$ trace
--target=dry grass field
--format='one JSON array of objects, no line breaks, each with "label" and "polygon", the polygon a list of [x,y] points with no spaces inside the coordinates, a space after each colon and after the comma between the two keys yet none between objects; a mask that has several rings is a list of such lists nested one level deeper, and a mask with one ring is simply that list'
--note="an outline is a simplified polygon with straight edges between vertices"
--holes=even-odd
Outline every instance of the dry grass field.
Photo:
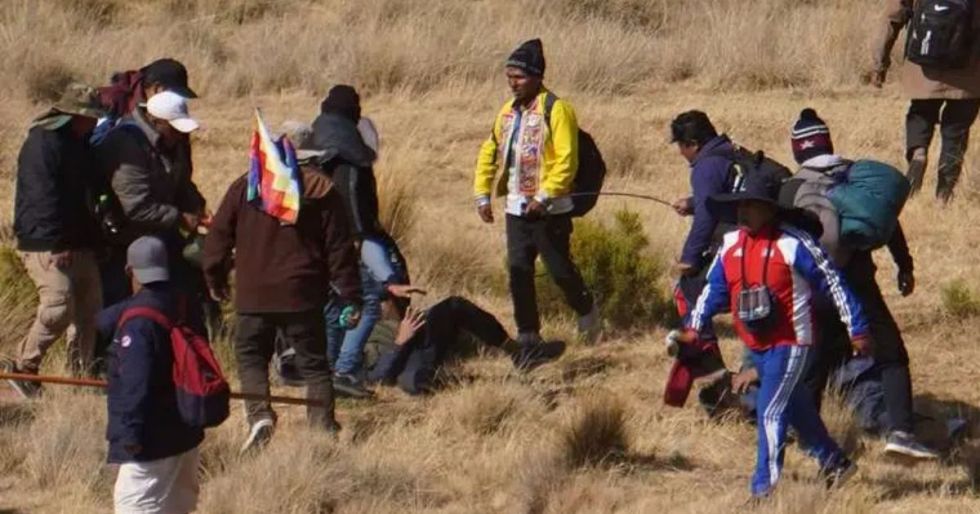
[{"label": "dry grass field", "polygon": [[[471,174],[478,147],[507,92],[500,64],[513,47],[528,36],[542,36],[548,61],[547,84],[575,105],[581,125],[593,133],[612,168],[606,189],[647,193],[673,200],[688,191],[687,165],[668,143],[667,122],[682,109],[701,108],[737,141],[791,163],[789,129],[802,107],[813,106],[829,123],[839,153],[901,162],[905,100],[895,80],[879,92],[864,85],[878,0],[15,0],[0,3],[0,226],[4,245],[10,247],[15,159],[30,118],[43,110],[47,95],[69,76],[102,84],[112,71],[139,66],[159,56],[173,56],[188,64],[192,85],[201,95],[191,109],[206,127],[194,139],[196,179],[213,205],[246,165],[253,106],[260,106],[273,126],[286,119],[313,120],[321,97],[333,83],[350,82],[364,91],[364,112],[379,124],[384,144],[377,170],[390,223],[396,224],[417,281],[431,289],[428,302],[450,292],[468,295],[510,323],[510,302],[482,278],[501,273],[504,251],[503,227],[482,225],[472,209]],[[755,454],[755,429],[740,421],[709,422],[696,406],[670,410],[660,400],[670,362],[662,351],[663,328],[638,333],[612,334],[598,347],[573,347],[561,361],[520,377],[500,355],[488,354],[454,367],[455,384],[429,398],[412,398],[384,389],[373,403],[339,403],[339,417],[346,430],[338,442],[304,431],[300,409],[284,408],[280,429],[267,451],[249,460],[236,456],[246,431],[239,408],[225,425],[209,432],[204,448],[202,513],[656,513],[722,513],[742,511]],[[930,198],[936,171],[931,168],[925,194],[910,203],[902,216],[916,262],[918,289],[910,298],[899,297],[887,251],[879,255],[879,280],[907,338],[919,412],[935,415],[959,414],[969,419],[971,436],[980,436],[980,274],[975,269],[980,238],[978,152],[971,149],[955,203],[944,208]],[[0,513],[97,513],[110,511],[113,470],[104,464],[104,397],[50,386],[43,401],[26,405],[0,399]],[[881,441],[859,434],[846,413],[831,404],[827,418],[836,436],[855,452],[861,472],[842,490],[827,492],[814,480],[816,466],[791,447],[779,493],[754,511],[780,513],[980,513],[980,443],[973,437],[951,445],[934,424],[923,423],[923,434],[945,452],[941,462],[913,465],[883,457]],[[666,263],[678,253],[688,222],[656,204],[608,198],[592,216],[603,221],[624,206],[641,213],[652,256]],[[8,258],[0,259],[0,353],[10,353],[30,316],[31,296]],[[566,319],[548,320],[546,335],[567,336],[574,328]],[[730,362],[736,362],[741,343],[728,338],[722,343]],[[654,287],[668,288],[670,276]]]}]

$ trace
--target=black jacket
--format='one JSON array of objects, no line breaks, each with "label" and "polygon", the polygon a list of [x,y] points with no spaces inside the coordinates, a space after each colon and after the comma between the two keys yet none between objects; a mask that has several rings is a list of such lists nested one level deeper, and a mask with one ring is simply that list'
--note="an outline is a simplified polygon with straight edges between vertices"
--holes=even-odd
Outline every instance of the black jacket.
[{"label": "black jacket", "polygon": [[15,214],[14,225],[18,248],[23,251],[59,251],[97,247],[100,239],[99,227],[89,207],[90,184],[94,174],[92,156],[85,137],[77,138],[71,134],[70,123],[56,130],[36,126],[30,130],[19,154],[15,198]]},{"label": "black jacket", "polygon": [[[133,307],[149,307],[159,311],[174,321],[178,315],[178,296],[167,283],[150,284],[131,298],[104,310],[97,318],[99,338],[112,337],[108,360],[108,387],[107,392],[108,422],[106,436],[109,443],[108,461],[112,463],[152,461],[181,454],[199,445],[205,436],[202,429],[188,426],[180,416],[177,405],[175,385],[173,381],[173,351],[169,333],[165,328],[145,318],[135,318],[117,330],[117,325],[124,311]],[[186,319],[188,326],[198,333],[205,333],[200,319]],[[140,451],[132,455],[125,448],[129,445],[140,446]],[[195,309],[189,309],[188,314],[193,315]]]},{"label": "black jacket", "polygon": [[328,164],[323,168],[328,169],[336,189],[343,198],[351,224],[351,234],[358,239],[383,233],[379,218],[379,208],[377,192],[377,185],[372,166],[376,158],[375,152],[364,143],[355,123],[347,118],[334,113],[323,113],[318,116],[313,125],[315,146],[326,151],[325,159]]}]

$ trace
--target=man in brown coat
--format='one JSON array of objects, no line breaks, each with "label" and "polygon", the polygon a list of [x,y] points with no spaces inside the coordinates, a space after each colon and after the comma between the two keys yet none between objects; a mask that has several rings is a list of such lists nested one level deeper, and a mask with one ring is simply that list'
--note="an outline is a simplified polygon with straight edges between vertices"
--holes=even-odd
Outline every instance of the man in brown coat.
[{"label": "man in brown coat", "polygon": [[[326,330],[322,313],[332,287],[355,316],[361,302],[359,266],[343,201],[327,176],[318,169],[323,153],[309,150],[306,143],[289,134],[297,149],[297,158],[301,167],[302,198],[296,224],[284,224],[247,200],[248,175],[243,175],[231,184],[215,216],[204,246],[203,269],[209,290],[216,299],[228,298],[228,273],[233,266],[236,270],[234,299],[237,321],[234,345],[242,392],[269,395],[269,364],[275,350],[276,337],[280,337],[296,352],[295,365],[307,387],[307,398],[320,404],[307,409],[308,420],[314,426],[332,433],[340,429],[334,416],[333,388],[326,350]],[[245,406],[250,433],[241,451],[261,447],[271,438],[277,418],[268,402],[248,400]]]},{"label": "man in brown coat", "polygon": [[[945,202],[949,201],[961,172],[971,127],[980,109],[980,36],[980,6],[976,0],[888,0],[887,7],[874,48],[874,72],[871,83],[880,88],[891,63],[890,54],[901,30],[907,26],[903,83],[911,102],[906,121],[908,176],[914,192],[921,187],[927,164],[927,154],[936,124],[940,125],[942,140],[936,195]],[[954,62],[944,57],[955,54]]]}]

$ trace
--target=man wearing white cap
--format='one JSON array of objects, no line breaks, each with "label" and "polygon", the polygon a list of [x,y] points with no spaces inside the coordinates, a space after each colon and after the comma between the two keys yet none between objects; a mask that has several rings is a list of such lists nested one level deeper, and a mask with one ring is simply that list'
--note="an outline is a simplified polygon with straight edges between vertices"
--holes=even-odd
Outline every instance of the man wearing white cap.
[{"label": "man wearing white cap", "polygon": [[97,148],[97,157],[113,196],[111,208],[117,210],[119,221],[108,267],[103,269],[103,282],[106,304],[114,303],[129,295],[129,285],[123,272],[126,245],[141,236],[154,235],[161,238],[167,246],[175,282],[184,286],[192,287],[188,280],[195,280],[193,271],[180,257],[187,234],[194,235],[206,214],[205,201],[192,180],[190,147],[187,135],[198,128],[200,124],[189,115],[186,98],[172,91],[163,91],[150,97],[143,108],[136,109],[122,119]]}]

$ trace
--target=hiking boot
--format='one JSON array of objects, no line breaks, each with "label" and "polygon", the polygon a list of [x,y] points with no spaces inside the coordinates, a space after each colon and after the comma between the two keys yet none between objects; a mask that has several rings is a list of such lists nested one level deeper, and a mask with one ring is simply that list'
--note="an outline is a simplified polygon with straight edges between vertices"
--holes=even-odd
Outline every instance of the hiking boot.
[{"label": "hiking boot", "polygon": [[854,462],[846,458],[842,458],[837,465],[821,470],[820,475],[825,481],[828,489],[833,489],[842,487],[848,480],[856,474],[858,467]]},{"label": "hiking boot", "polygon": [[366,389],[360,380],[353,375],[339,373],[334,375],[332,384],[334,392],[341,396],[358,399],[364,399],[373,397],[374,393],[370,390]]},{"label": "hiking boot", "polygon": [[887,438],[884,450],[886,453],[897,454],[919,459],[938,459],[940,454],[917,441],[914,435],[903,431],[892,431]]},{"label": "hiking boot", "polygon": [[927,155],[924,148],[916,148],[913,152],[912,157],[909,161],[909,167],[907,173],[907,178],[911,186],[910,195],[914,195],[920,190],[922,186],[927,165]]},{"label": "hiking boot", "polygon": [[[41,396],[42,392],[41,384],[37,382],[23,380],[7,379],[8,384],[25,400],[35,399]],[[18,369],[16,365],[13,361],[6,360],[2,364],[2,368],[5,373],[26,374],[35,375],[38,373]]]},{"label": "hiking boot", "polygon": [[275,428],[275,422],[271,419],[265,418],[257,421],[251,425],[247,439],[240,449],[240,454],[245,454],[261,450],[266,446],[271,439]]},{"label": "hiking boot", "polygon": [[592,308],[589,313],[579,317],[578,322],[578,337],[581,342],[588,345],[592,345],[597,343],[601,334],[602,324],[598,305],[594,302]]},{"label": "hiking boot", "polygon": [[564,352],[566,348],[566,343],[562,341],[553,341],[545,342],[540,340],[537,342],[530,342],[522,343],[519,351],[511,356],[516,369],[522,372],[528,372],[544,364],[558,359]]}]

